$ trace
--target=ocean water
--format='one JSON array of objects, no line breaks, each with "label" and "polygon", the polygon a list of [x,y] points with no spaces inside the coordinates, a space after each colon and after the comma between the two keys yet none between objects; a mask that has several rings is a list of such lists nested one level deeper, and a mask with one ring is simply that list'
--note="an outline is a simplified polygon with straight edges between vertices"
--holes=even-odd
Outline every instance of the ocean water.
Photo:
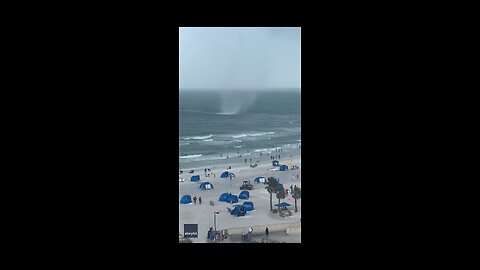
[{"label": "ocean water", "polygon": [[185,91],[181,90],[179,96],[179,162],[184,163],[191,161],[212,160],[241,155],[247,157],[261,152],[266,154],[275,152],[275,148],[281,147],[284,152],[298,147],[301,143],[301,115],[300,110],[301,106],[300,91],[241,91],[231,92],[209,91]]}]

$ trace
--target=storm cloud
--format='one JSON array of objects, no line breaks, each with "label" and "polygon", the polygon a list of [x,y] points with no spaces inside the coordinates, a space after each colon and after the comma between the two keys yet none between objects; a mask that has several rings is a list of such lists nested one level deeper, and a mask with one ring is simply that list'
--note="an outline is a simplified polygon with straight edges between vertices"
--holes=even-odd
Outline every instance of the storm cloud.
[{"label": "storm cloud", "polygon": [[300,68],[301,64],[301,36],[299,27],[280,27],[276,28],[264,27],[222,27],[218,28],[188,27],[180,27],[179,32],[179,79],[180,89],[222,89],[226,90],[249,89],[300,88],[301,74]]}]

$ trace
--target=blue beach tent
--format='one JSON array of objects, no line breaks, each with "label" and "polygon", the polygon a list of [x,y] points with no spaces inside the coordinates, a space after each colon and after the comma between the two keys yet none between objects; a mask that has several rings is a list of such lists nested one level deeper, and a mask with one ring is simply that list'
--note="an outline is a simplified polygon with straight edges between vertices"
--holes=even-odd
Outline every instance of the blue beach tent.
[{"label": "blue beach tent", "polygon": [[283,202],[279,204],[274,205],[277,206],[280,208],[287,208],[285,207],[290,206],[290,204],[285,202]]},{"label": "blue beach tent", "polygon": [[246,214],[247,210],[244,205],[238,205],[240,206],[235,206],[235,208],[231,211],[231,215],[240,216],[244,216]]},{"label": "blue beach tent", "polygon": [[249,197],[249,191],[244,190],[244,191],[241,192],[238,197],[240,199],[248,199]]},{"label": "blue beach tent", "polygon": [[207,190],[214,189],[213,185],[209,182],[204,182],[200,184],[200,189]]},{"label": "blue beach tent", "polygon": [[254,182],[259,183],[263,183],[267,182],[267,179],[264,177],[259,177],[255,178]]},{"label": "blue beach tent", "polygon": [[192,200],[190,195],[185,195],[181,198],[180,203],[185,204],[193,203],[192,202]]},{"label": "blue beach tent", "polygon": [[244,205],[247,211],[251,211],[254,210],[254,206],[253,202],[247,201],[243,203],[243,207]]},{"label": "blue beach tent", "polygon": [[280,171],[287,171],[288,170],[288,166],[286,165],[281,165],[280,167]]},{"label": "blue beach tent", "polygon": [[200,176],[199,175],[195,175],[191,177],[191,181],[194,182],[196,182],[200,180]]},{"label": "blue beach tent", "polygon": [[231,203],[236,203],[238,202],[238,198],[237,196],[232,194],[231,196],[230,194],[229,198],[228,196],[226,202]]},{"label": "blue beach tent", "polygon": [[228,178],[235,178],[235,174],[231,173],[230,173],[227,171],[226,171],[222,173],[220,177],[223,178],[227,179]]},{"label": "blue beach tent", "polygon": [[229,195],[228,193],[224,193],[219,197],[219,201],[224,202],[226,202],[229,196]]}]

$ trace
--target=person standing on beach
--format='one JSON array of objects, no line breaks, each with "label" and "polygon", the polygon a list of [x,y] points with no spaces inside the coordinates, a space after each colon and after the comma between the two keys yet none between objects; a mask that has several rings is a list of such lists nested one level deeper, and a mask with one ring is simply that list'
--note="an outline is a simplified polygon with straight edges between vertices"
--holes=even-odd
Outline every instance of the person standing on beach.
[{"label": "person standing on beach", "polygon": [[247,159],[245,159],[245,165],[247,163]]},{"label": "person standing on beach", "polygon": [[196,204],[197,197],[195,196],[194,198],[193,196],[194,204]]},{"label": "person standing on beach", "polygon": [[268,238],[269,235],[269,230],[267,226],[265,229],[265,233]]},{"label": "person standing on beach", "polygon": [[201,197],[199,197],[199,203],[201,206],[202,201]]}]

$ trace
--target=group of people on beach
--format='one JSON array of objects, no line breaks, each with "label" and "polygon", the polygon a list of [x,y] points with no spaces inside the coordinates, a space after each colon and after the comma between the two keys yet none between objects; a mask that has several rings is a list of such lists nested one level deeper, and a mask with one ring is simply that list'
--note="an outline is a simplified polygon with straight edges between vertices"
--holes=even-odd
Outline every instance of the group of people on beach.
[{"label": "group of people on beach", "polygon": [[[202,202],[202,198],[200,196],[198,199],[200,206]],[[195,197],[193,197],[194,204],[196,204],[197,200],[197,199],[196,195]]]},{"label": "group of people on beach", "polygon": [[278,159],[282,158],[279,156],[281,155],[277,155],[269,157],[272,159],[270,160]]},{"label": "group of people on beach", "polygon": [[[204,170],[205,176],[205,177],[209,177],[211,176],[216,177],[215,173],[212,173],[210,169],[205,168]],[[208,174],[207,172],[208,170]]]}]

